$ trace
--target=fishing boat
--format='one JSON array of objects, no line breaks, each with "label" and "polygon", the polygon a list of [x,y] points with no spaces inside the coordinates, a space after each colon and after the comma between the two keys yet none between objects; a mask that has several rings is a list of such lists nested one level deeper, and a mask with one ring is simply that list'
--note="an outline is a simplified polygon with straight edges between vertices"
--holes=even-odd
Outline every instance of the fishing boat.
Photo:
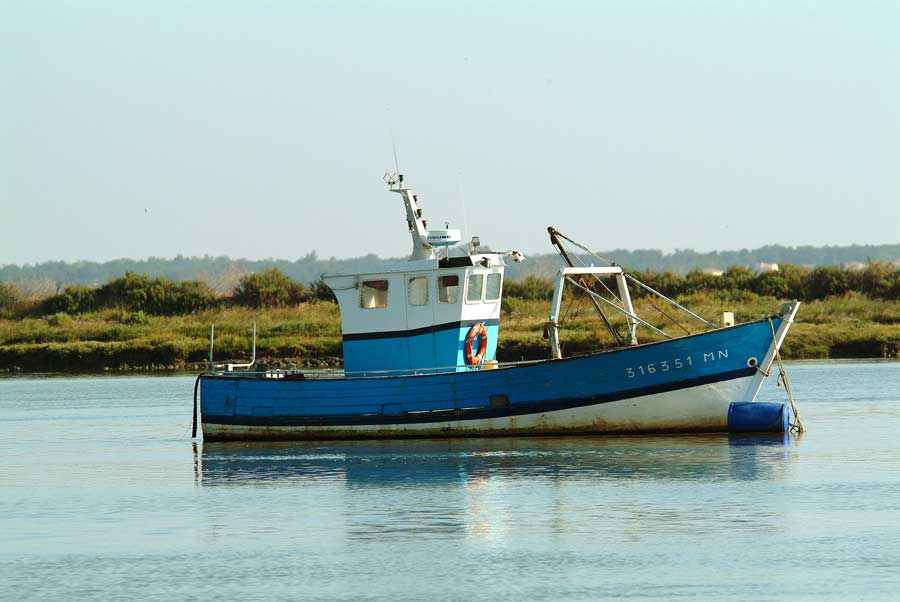
[{"label": "fishing boat", "polygon": [[[788,385],[778,352],[799,308],[799,302],[786,303],[770,316],[737,325],[726,311],[719,327],[646,285],[612,262],[588,263],[590,249],[549,227],[551,242],[562,256],[545,331],[549,356],[541,360],[498,362],[497,355],[505,266],[525,258],[516,251],[482,251],[477,236],[457,255],[449,252],[463,240],[458,229],[428,227],[417,195],[404,185],[403,175],[386,175],[389,189],[402,197],[413,251],[407,260],[384,263],[370,270],[322,275],[340,305],[343,357],[343,370],[255,369],[255,328],[252,360],[241,364],[213,364],[213,333],[210,338],[210,370],[199,375],[194,385],[194,436],[199,422],[205,440],[325,439],[609,434],[617,433],[786,431],[801,424],[791,397],[791,404],[755,402],[757,393],[777,362],[780,382]],[[561,306],[566,287],[589,299],[621,346],[564,358],[560,338]],[[679,336],[668,333],[636,314],[630,291],[633,285],[703,323],[704,331]],[[612,327],[606,312],[624,313],[624,334]],[[642,332],[654,332],[655,342],[641,342]]]}]

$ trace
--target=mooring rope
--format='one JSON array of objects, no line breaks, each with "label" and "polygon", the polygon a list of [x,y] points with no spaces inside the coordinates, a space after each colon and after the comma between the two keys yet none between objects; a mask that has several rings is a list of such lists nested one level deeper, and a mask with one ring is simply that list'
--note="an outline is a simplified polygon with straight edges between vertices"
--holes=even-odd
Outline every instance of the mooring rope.
[{"label": "mooring rope", "polygon": [[[774,351],[775,359],[780,371],[777,381],[778,387],[783,384],[789,400],[796,423],[790,425],[791,430],[795,430],[798,434],[803,433],[805,429],[802,424],[796,404],[792,394],[786,371],[780,353],[777,338],[771,316],[768,321],[773,338]],[[768,376],[768,370],[765,374]]]},{"label": "mooring rope", "polygon": [[201,377],[207,373],[200,373],[196,378],[193,390],[193,406],[191,430],[191,439],[196,438],[198,427],[198,388]]}]

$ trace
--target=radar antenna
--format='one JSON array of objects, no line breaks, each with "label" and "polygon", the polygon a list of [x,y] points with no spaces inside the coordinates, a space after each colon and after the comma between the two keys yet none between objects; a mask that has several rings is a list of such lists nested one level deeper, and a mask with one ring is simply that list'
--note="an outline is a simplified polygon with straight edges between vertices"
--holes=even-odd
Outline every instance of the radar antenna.
[{"label": "radar antenna", "polygon": [[395,191],[401,190],[404,178],[402,174],[395,172],[396,173],[385,172],[383,179],[385,183],[389,186],[390,190]]}]

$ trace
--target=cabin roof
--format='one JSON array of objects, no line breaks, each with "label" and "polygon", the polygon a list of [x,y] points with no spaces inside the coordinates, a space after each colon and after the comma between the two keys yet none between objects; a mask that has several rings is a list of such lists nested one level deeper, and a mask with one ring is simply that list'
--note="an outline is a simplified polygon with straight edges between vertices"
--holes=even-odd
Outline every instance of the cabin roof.
[{"label": "cabin roof", "polygon": [[441,269],[477,266],[485,258],[489,259],[492,267],[506,265],[502,255],[494,253],[484,253],[457,257],[451,257],[439,259],[408,260],[404,261],[385,262],[379,266],[373,265],[367,265],[363,271],[345,271],[322,274],[322,278],[326,281],[331,278],[377,274],[434,271]]}]

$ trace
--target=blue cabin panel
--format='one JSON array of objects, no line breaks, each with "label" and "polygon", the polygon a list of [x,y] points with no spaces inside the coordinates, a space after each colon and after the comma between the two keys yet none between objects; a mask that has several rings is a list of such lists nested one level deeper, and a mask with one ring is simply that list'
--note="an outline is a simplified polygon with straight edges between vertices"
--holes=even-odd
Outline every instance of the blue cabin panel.
[{"label": "blue cabin panel", "polygon": [[410,369],[410,337],[400,336],[391,336],[393,337],[344,340],[343,344],[344,362],[344,370],[349,373],[391,371],[404,371]]},{"label": "blue cabin panel", "polygon": [[437,362],[436,355],[437,337],[435,333],[426,333],[420,335],[408,337],[408,366],[410,369],[423,368],[428,368],[442,366]]},{"label": "blue cabin panel", "polygon": [[[343,343],[344,363],[344,370],[351,375],[359,375],[384,371],[427,371],[434,368],[443,371],[456,366],[459,371],[467,369],[465,355],[465,342],[472,325],[464,322],[461,326],[408,336],[392,334],[386,337],[378,338],[372,337],[345,339]],[[496,320],[483,320],[487,333],[488,342],[484,361],[496,360],[499,332],[499,325]],[[476,353],[480,343],[477,338],[473,349]]]}]

